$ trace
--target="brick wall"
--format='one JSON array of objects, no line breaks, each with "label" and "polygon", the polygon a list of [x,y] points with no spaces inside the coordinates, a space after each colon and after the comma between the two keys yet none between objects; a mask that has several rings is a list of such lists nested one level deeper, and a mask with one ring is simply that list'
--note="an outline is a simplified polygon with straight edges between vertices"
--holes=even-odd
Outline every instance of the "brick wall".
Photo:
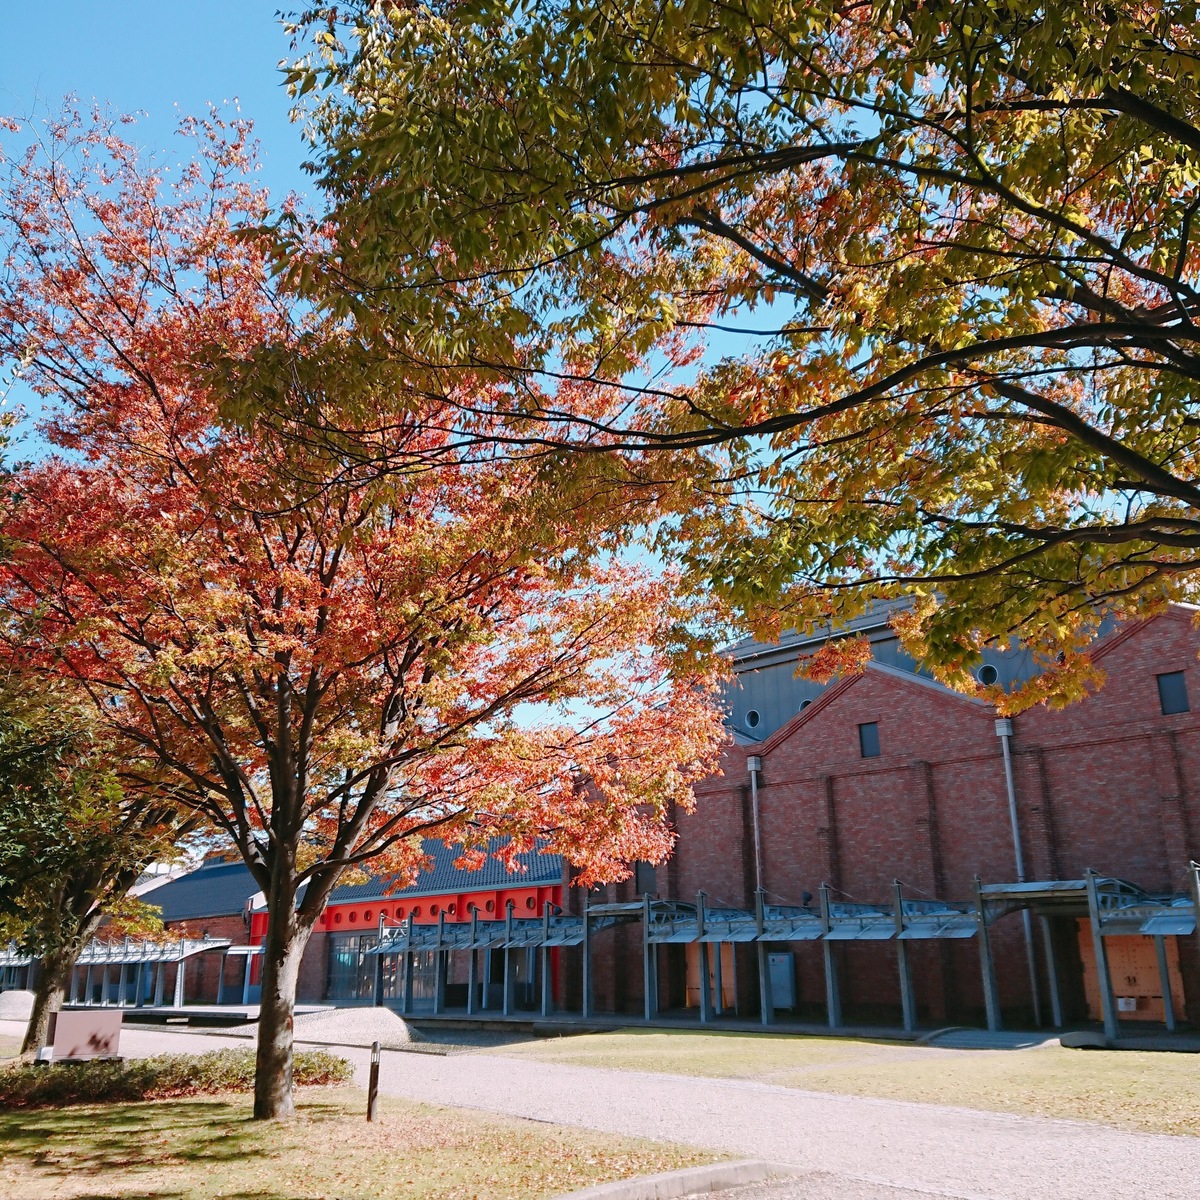
[{"label": "brick wall", "polygon": [[[799,903],[826,881],[848,900],[890,903],[893,879],[900,879],[910,895],[970,901],[975,875],[990,883],[1016,879],[1001,745],[991,707],[898,671],[874,668],[833,688],[760,745],[733,747],[725,756],[722,775],[698,787],[697,812],[681,818],[674,870],[680,900],[704,887],[712,902],[752,907],[753,853],[745,762],[750,753],[762,758],[759,786],[764,885],[772,902]],[[1099,643],[1094,653],[1107,678],[1100,691],[1060,711],[1039,706],[1014,719],[1013,768],[1028,878],[1076,878],[1089,867],[1154,891],[1184,891],[1188,860],[1200,857],[1200,638],[1188,610],[1172,609],[1168,614],[1124,629]],[[925,1021],[981,1018],[983,999],[977,943],[973,940],[911,947],[920,1011]],[[895,946],[886,944],[840,946],[844,1008],[860,1018],[898,1020],[899,1004]],[[992,932],[1001,1002],[1009,1020],[1027,1020],[1030,1001],[1020,917],[998,921]],[[795,945],[801,1011],[822,1012],[824,989],[820,946]],[[1078,953],[1056,921],[1052,926],[1069,1020],[1083,1004]],[[1162,716],[1156,674],[1185,671],[1192,712]],[[1192,1020],[1200,1019],[1200,954],[1183,938],[1180,959]],[[863,759],[857,726],[877,722],[881,754]],[[747,1002],[755,1002],[752,977]]]}]

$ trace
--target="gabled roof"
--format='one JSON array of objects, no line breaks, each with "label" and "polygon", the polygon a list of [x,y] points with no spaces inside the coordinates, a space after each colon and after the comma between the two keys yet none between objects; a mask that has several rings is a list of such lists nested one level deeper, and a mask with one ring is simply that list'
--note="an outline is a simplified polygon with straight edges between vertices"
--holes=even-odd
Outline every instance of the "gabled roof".
[{"label": "gabled roof", "polygon": [[560,855],[530,851],[517,856],[517,861],[525,868],[524,872],[509,872],[503,863],[491,854],[508,839],[494,838],[488,844],[489,858],[477,870],[464,870],[454,867],[454,860],[463,852],[460,845],[448,847],[441,841],[426,839],[423,850],[433,859],[432,868],[422,872],[412,884],[402,890],[389,892],[393,876],[375,877],[362,884],[339,887],[331,895],[329,904],[348,903],[381,898],[406,897],[489,890],[498,888],[543,886],[562,883],[563,861]]},{"label": "gabled roof", "polygon": [[773,733],[760,744],[764,752],[769,752],[789,737],[804,724],[833,703],[860,680],[868,672],[876,672],[903,684],[931,690],[947,697],[983,710],[989,710],[993,707],[988,702],[977,697],[967,695],[930,678],[870,659],[862,672],[843,678]]},{"label": "gabled roof", "polygon": [[202,864],[198,869],[153,889],[146,897],[146,903],[161,908],[163,922],[171,922],[241,914],[245,909],[248,900],[261,890],[243,861],[213,861]]}]

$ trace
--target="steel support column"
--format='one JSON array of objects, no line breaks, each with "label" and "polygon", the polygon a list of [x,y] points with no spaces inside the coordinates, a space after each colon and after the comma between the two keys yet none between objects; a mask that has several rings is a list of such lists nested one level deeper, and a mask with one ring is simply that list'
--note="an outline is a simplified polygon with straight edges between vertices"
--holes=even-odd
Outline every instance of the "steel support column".
[{"label": "steel support column", "polygon": [[893,880],[893,893],[895,913],[897,959],[899,975],[903,1025],[906,1032],[914,1032],[916,1027],[916,1009],[912,978],[907,953],[907,943],[900,938],[904,931],[903,900],[902,886],[899,880]]},{"label": "steel support column", "polygon": [[89,963],[85,970],[84,989],[84,996],[83,1003],[90,1006],[93,1002],[92,979],[92,967]]},{"label": "steel support column", "polygon": [[1040,918],[1050,996],[1053,1027],[1061,1029],[1064,1025],[1057,959],[1053,945],[1052,928],[1049,917],[1044,916]]},{"label": "steel support column", "polygon": [[435,1015],[440,1015],[444,1012],[445,1004],[445,994],[447,967],[447,955],[444,949],[444,931],[445,913],[443,908],[438,914],[434,964],[434,1000],[433,1009]]},{"label": "steel support column", "polygon": [[708,944],[703,940],[705,933],[705,892],[701,889],[697,894],[696,904],[697,918],[697,963],[699,975],[699,998],[700,1018],[701,1024],[708,1024],[712,1018],[712,1003],[709,973],[709,953]]},{"label": "steel support column", "polygon": [[122,962],[119,966],[118,974],[117,997],[117,1007],[126,1007],[128,986],[128,964]]},{"label": "steel support column", "polygon": [[[822,941],[828,1024],[830,1028],[839,1028],[842,1024],[842,1018],[837,958],[835,944],[826,937]],[[826,936],[833,930],[830,911],[829,884],[822,883],[819,890],[821,918]]]},{"label": "steel support column", "polygon": [[[254,956],[248,953],[244,957],[243,985],[242,990],[242,1002],[243,1006],[248,1006],[250,1002],[250,995],[252,972],[252,964]],[[161,993],[161,978],[159,990]]]},{"label": "steel support column", "polygon": [[511,964],[511,951],[512,929],[514,903],[511,899],[506,902],[505,909],[505,944],[503,950],[503,984],[502,1015],[506,1017],[511,1015],[513,984]]},{"label": "steel support column", "polygon": [[1101,929],[1099,899],[1095,872],[1089,868],[1085,875],[1086,881],[1090,921],[1105,1035],[1108,1039],[1115,1040],[1119,1035],[1119,1026],[1106,948]]},{"label": "steel support column", "polygon": [[160,962],[157,966],[154,999],[154,1007],[160,1007],[163,1005],[165,980],[165,962]]},{"label": "steel support column", "polygon": [[987,1026],[989,1031],[996,1032],[1002,1028],[1001,1017],[995,971],[985,904],[982,897],[982,883],[980,877],[976,875],[974,884],[977,914],[981,972],[985,1003]]},{"label": "steel support column", "polygon": [[478,986],[478,952],[475,944],[477,939],[478,915],[476,906],[472,903],[470,911],[470,938],[471,946],[469,951],[467,1009],[468,1015],[474,1015],[477,1006],[476,993]]},{"label": "steel support column", "polygon": [[550,932],[551,901],[546,900],[544,904],[543,917],[543,943],[540,949],[541,987],[540,1008],[542,1018],[551,1017],[553,1010],[553,984],[550,947],[545,943],[549,940]]},{"label": "steel support column", "polygon": [[1162,991],[1165,1027],[1168,1032],[1175,1032],[1176,1025],[1169,967],[1164,936],[1156,935],[1154,940]]},{"label": "steel support column", "polygon": [[186,966],[187,960],[181,957],[178,961],[173,997],[173,1007],[178,1009],[184,1007]]},{"label": "steel support column", "polygon": [[225,972],[227,960],[227,951],[222,951],[220,962],[216,1003],[221,1006],[224,1002],[225,982]]},{"label": "steel support column", "polygon": [[764,908],[765,904],[765,892],[760,886],[755,893],[757,935],[756,942],[760,997],[761,1022],[765,1027],[774,1021],[774,1009],[766,943],[762,940],[765,930]]},{"label": "steel support column", "polygon": [[591,946],[590,945],[590,922],[587,890],[583,889],[581,902],[583,926],[582,951],[582,983],[581,1014],[584,1019],[590,1019],[593,1015]]},{"label": "steel support column", "polygon": [[712,943],[714,956],[713,963],[714,1017],[724,1016],[723,991],[723,942]]},{"label": "steel support column", "polygon": [[644,1018],[648,1023],[657,1014],[656,977],[657,971],[656,948],[651,941],[651,899],[649,893],[644,893],[643,898],[643,975]]},{"label": "steel support column", "polygon": [[407,918],[405,940],[405,949],[403,959],[403,992],[402,1011],[405,1016],[411,1014],[413,1009],[413,987],[414,969],[412,945],[412,938],[415,924],[413,914],[410,912]]}]

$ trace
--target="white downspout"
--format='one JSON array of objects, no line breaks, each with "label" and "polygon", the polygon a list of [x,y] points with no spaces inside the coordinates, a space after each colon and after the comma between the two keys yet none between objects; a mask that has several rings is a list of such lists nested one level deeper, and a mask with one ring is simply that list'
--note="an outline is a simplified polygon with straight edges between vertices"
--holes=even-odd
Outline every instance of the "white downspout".
[{"label": "white downspout", "polygon": [[[1013,843],[1017,883],[1026,883],[1026,878],[1013,773],[1010,742],[1013,732],[1012,719],[1002,718],[995,721],[995,733],[1001,740],[1005,774],[1007,796]],[[1031,912],[1025,907],[1022,911],[1027,961],[1035,1023],[1039,1028],[1043,1025],[1033,935]]]}]

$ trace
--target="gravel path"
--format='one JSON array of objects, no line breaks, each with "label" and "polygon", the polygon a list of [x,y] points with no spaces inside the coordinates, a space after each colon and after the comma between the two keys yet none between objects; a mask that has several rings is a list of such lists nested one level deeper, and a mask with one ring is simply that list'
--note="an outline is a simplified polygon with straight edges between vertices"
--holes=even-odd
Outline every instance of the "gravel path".
[{"label": "gravel path", "polygon": [[[1192,1200],[1200,1191],[1200,1139],[1131,1133],[1090,1124],[801,1091],[750,1081],[689,1078],[543,1063],[491,1053],[439,1056],[385,1051],[381,1073],[381,1091],[418,1100],[502,1112],[537,1120],[696,1145],[791,1164],[808,1176],[793,1183],[744,1193],[737,1200],[911,1200],[911,1194],[978,1200],[1071,1200],[1088,1195],[1107,1195],[1128,1200]],[[246,1044],[239,1038],[126,1028],[122,1035],[122,1051],[130,1056]],[[342,1050],[364,1077],[368,1053],[360,1049]]]}]

